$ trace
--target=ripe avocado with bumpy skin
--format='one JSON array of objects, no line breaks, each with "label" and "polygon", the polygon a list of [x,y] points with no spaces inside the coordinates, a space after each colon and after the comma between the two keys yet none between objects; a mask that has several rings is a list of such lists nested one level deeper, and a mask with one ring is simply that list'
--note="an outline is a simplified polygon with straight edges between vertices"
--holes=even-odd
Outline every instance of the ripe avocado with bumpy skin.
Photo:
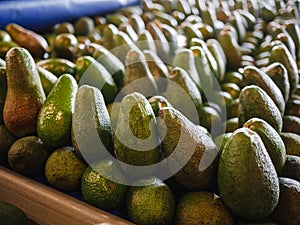
[{"label": "ripe avocado with bumpy skin", "polygon": [[239,124],[241,127],[248,120],[254,117],[260,118],[264,120],[272,126],[276,131],[280,132],[282,128],[283,123],[281,114],[278,108],[273,101],[263,89],[255,85],[251,85],[244,87],[241,91],[239,98],[238,112]]},{"label": "ripe avocado with bumpy skin", "polygon": [[[198,126],[194,124],[181,113],[177,110],[171,107],[164,107],[159,111],[158,130],[162,139],[163,149],[163,157],[168,158],[169,161],[168,168],[173,169],[179,165],[184,164],[174,176],[180,185],[190,190],[208,190],[214,187],[217,169],[218,151],[216,146],[210,137]],[[167,133],[163,136],[164,129]],[[176,150],[176,154],[172,156],[172,155]]]},{"label": "ripe avocado with bumpy skin", "polygon": [[112,210],[117,208],[125,199],[128,188],[127,186],[119,182],[125,182],[125,178],[121,170],[116,163],[110,160],[102,160],[91,165],[84,171],[81,182],[81,191],[84,199],[89,203],[99,208],[108,210]]},{"label": "ripe avocado with bumpy skin", "polygon": [[287,155],[285,164],[283,168],[279,174],[281,177],[285,177],[293,179],[298,181],[299,183],[300,181],[300,158],[299,156],[291,155]]},{"label": "ripe avocado with bumpy skin", "polygon": [[135,223],[142,225],[166,225],[171,224],[173,216],[175,212],[175,202],[173,194],[167,185],[163,182],[157,178],[154,177],[139,181],[129,188],[126,199],[126,208],[129,218]]},{"label": "ripe avocado with bumpy skin", "polygon": [[276,171],[260,136],[255,132],[247,128],[240,128],[234,132],[225,145],[220,158],[218,173],[218,185],[221,196],[227,206],[235,215],[248,220],[258,220],[265,219],[275,208],[279,199],[279,184]]},{"label": "ripe avocado with bumpy skin", "polygon": [[207,192],[191,192],[184,195],[180,200],[177,206],[176,215],[176,225],[191,225],[202,224],[217,225],[221,224],[226,225],[235,225],[234,220],[232,215],[225,205],[222,199],[217,195],[213,193]]},{"label": "ripe avocado with bumpy skin", "polygon": [[261,119],[257,118],[252,118],[245,123],[244,126],[256,132],[261,138],[267,150],[275,168],[277,173],[279,173],[282,169],[285,163],[286,159],[286,151],[284,143],[281,138],[277,131],[265,121]]},{"label": "ripe avocado with bumpy skin", "polygon": [[46,97],[38,74],[34,60],[30,54],[25,48],[16,47],[9,50],[6,55],[6,66],[7,86],[7,90],[3,113],[4,123],[9,132],[18,137],[22,137],[36,133],[36,124],[38,113],[44,102]]}]

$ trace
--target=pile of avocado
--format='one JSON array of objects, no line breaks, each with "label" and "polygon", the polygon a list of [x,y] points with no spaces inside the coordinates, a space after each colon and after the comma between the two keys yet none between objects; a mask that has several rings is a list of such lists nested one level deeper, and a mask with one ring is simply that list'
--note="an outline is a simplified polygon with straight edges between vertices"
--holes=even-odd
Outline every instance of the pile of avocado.
[{"label": "pile of avocado", "polygon": [[300,2],[291,0],[230,0],[226,1],[212,0],[143,0],[140,5],[121,9],[117,12],[101,16],[83,17],[55,25],[49,32],[38,33],[16,24],[10,23],[0,33],[0,164],[33,179],[43,176],[50,186],[65,192],[77,192],[88,203],[101,209],[110,211],[118,209],[122,217],[136,224],[145,225],[258,224],[300,225],[300,91],[299,77],[300,65]]}]

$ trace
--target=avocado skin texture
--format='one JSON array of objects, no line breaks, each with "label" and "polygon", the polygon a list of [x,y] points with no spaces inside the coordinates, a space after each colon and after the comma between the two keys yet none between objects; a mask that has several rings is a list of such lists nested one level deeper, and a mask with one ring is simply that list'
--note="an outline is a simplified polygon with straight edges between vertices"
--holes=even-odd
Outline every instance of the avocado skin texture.
[{"label": "avocado skin texture", "polygon": [[293,58],[289,51],[285,45],[281,45],[277,46],[274,46],[271,51],[270,59],[270,63],[277,62],[282,63],[285,67],[288,73],[288,75],[290,86],[290,96],[293,94],[299,81],[299,76],[297,66],[297,64]]},{"label": "avocado skin texture", "polygon": [[153,177],[143,180],[138,181],[137,183],[129,188],[126,199],[126,208],[129,218],[135,223],[141,225],[166,225],[171,224],[172,219],[175,213],[175,202],[174,197],[170,189],[165,183],[158,179]]},{"label": "avocado skin texture", "polygon": [[109,160],[101,160],[91,165],[84,171],[81,182],[81,189],[83,197],[87,202],[99,208],[108,210],[112,210],[117,208],[125,199],[127,193],[128,187],[120,183],[117,183],[109,179],[109,176],[111,176],[115,179],[126,180],[120,169],[113,161]]},{"label": "avocado skin texture", "polygon": [[265,121],[261,119],[257,118],[252,118],[245,123],[244,126],[256,132],[261,138],[267,150],[275,168],[277,173],[279,173],[282,169],[285,163],[286,159],[286,151],[284,143],[279,134],[276,130]]},{"label": "avocado skin texture", "polygon": [[285,164],[283,168],[279,174],[279,176],[284,177],[290,178],[298,181],[299,183],[300,181],[300,158],[299,156],[291,155],[287,155]]},{"label": "avocado skin texture", "polygon": [[275,168],[259,135],[247,128],[240,128],[234,132],[225,145],[221,155],[218,171],[218,185],[221,196],[227,206],[235,215],[248,220],[260,220],[269,216],[276,206],[279,198],[279,183]]},{"label": "avocado skin texture", "polygon": [[284,116],[283,117],[283,125],[282,132],[288,132],[295,133],[299,135],[300,135],[300,118],[296,116],[290,115],[286,115]]},{"label": "avocado skin texture", "polygon": [[1,125],[4,124],[3,117],[3,112],[6,96],[7,88],[7,84],[6,71],[5,67],[1,67],[0,65],[0,123]]},{"label": "avocado skin texture", "polygon": [[11,145],[16,141],[16,137],[13,136],[7,129],[4,125],[0,125],[0,163],[7,163],[7,153]]},{"label": "avocado skin texture", "polygon": [[[76,153],[81,156],[90,163],[95,161],[102,157],[103,151],[107,152],[109,155],[109,152],[113,152],[112,134],[111,123],[110,118],[107,110],[103,96],[100,90],[94,87],[87,85],[81,85],[76,94],[75,106],[74,113],[72,119],[72,143],[75,149]],[[103,146],[96,146],[98,140],[93,139],[94,137],[100,140]],[[96,128],[97,135],[95,136],[91,135]]]},{"label": "avocado skin texture", "polygon": [[258,68],[254,66],[247,66],[244,68],[243,77],[245,85],[256,85],[263,89],[271,98],[274,102],[280,111],[282,116],[283,115],[285,108],[285,101],[281,92],[277,85],[273,82],[271,78],[261,70]]},{"label": "avocado skin texture", "polygon": [[76,81],[74,77],[68,74],[64,74],[58,78],[58,80],[50,93],[47,98],[40,111],[38,115],[37,122],[37,133],[41,140],[47,144],[52,147],[59,147],[70,144],[71,130],[71,126],[72,116],[74,109],[75,96],[78,88]]},{"label": "avocado skin texture", "polygon": [[217,195],[213,193],[207,192],[191,192],[184,195],[180,200],[177,206],[176,213],[176,225],[189,225],[204,224],[217,225],[221,224],[226,225],[235,225],[234,220],[230,212],[226,207],[221,198]]},{"label": "avocado skin texture", "polygon": [[290,85],[288,75],[288,73],[284,65],[280,63],[276,62],[271,64],[262,70],[274,81],[274,82],[278,87],[282,93],[283,96],[286,103],[288,101],[290,92]]},{"label": "avocado skin texture", "polygon": [[7,86],[7,90],[3,113],[4,124],[11,133],[17,137],[21,137],[34,134],[36,133],[36,122],[39,111],[45,100],[45,95],[35,64],[34,60],[30,54],[25,48],[16,47],[9,50],[6,55],[6,66]]},{"label": "avocado skin texture", "polygon": [[[215,180],[217,169],[218,151],[216,145],[212,140],[201,128],[190,121],[181,113],[177,110],[171,107],[164,107],[159,112],[158,129],[162,138],[163,150],[163,157],[168,158],[169,162],[168,166],[171,170],[175,168],[187,161],[187,162],[174,176],[180,185],[190,190],[208,190],[213,188],[216,182]],[[162,136],[162,131],[166,129],[165,137]],[[170,156],[174,151],[178,152],[174,156]]]},{"label": "avocado skin texture", "polygon": [[[121,103],[117,125],[114,137],[114,151],[117,159],[128,164],[138,166],[146,166],[154,164],[160,161],[161,157],[160,149],[156,127],[156,122],[154,113],[150,104],[146,98],[141,93],[134,92],[124,97]],[[127,170],[123,167],[126,173],[136,176],[139,172],[143,173],[142,170],[136,171]]]},{"label": "avocado skin texture", "polygon": [[239,124],[241,127],[248,120],[254,117],[260,118],[264,120],[272,126],[276,131],[280,132],[282,128],[283,123],[281,114],[279,110],[273,101],[264,90],[259,87],[255,85],[251,85],[244,87],[241,91],[239,98],[238,112]]},{"label": "avocado skin texture", "polygon": [[300,156],[300,135],[294,133],[288,132],[281,132],[280,135],[285,145],[286,149],[286,153],[290,155],[293,155]]},{"label": "avocado skin texture", "polygon": [[273,221],[279,225],[296,225],[300,224],[300,216],[299,212],[300,208],[300,184],[298,181],[288,178],[283,177],[279,177],[280,191],[280,198],[277,206],[273,212],[270,217]]},{"label": "avocado skin texture", "polygon": [[16,206],[10,203],[1,201],[0,204],[0,217],[1,225],[27,225],[34,224],[26,215],[23,210]]}]

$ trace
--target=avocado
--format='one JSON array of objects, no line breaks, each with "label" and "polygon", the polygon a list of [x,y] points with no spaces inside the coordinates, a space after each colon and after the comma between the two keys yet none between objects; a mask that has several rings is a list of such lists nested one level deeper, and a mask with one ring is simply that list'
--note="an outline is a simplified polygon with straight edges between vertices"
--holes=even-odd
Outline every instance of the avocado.
[{"label": "avocado", "polygon": [[204,40],[197,38],[193,38],[191,41],[191,45],[194,46],[198,46],[202,48],[204,52],[208,62],[209,67],[212,73],[218,81],[220,78],[220,74],[217,62],[213,55],[212,54],[209,50]]},{"label": "avocado", "polygon": [[228,119],[236,117],[238,117],[238,110],[239,102],[239,98],[235,99],[227,105],[227,113],[226,111],[227,115],[226,113],[227,119]]},{"label": "avocado", "polygon": [[45,53],[48,49],[48,44],[44,37],[31,30],[26,29],[26,28],[14,23],[10,23],[5,26],[5,29],[10,36],[13,40],[15,42],[29,51],[32,56],[39,58],[43,58]]},{"label": "avocado", "polygon": [[225,127],[221,124],[221,118],[217,110],[210,106],[204,105],[206,106],[201,107],[200,111],[199,112],[199,119],[200,125],[204,127],[215,137],[215,136],[220,134],[221,130],[215,128]]},{"label": "avocado", "polygon": [[94,163],[87,167],[84,172],[81,181],[81,192],[84,200],[89,203],[101,209],[110,210],[116,209],[118,207],[124,202],[127,193],[128,187],[124,183],[126,179],[122,173],[121,168],[112,160],[105,159]]},{"label": "avocado", "polygon": [[136,33],[138,34],[142,33],[145,29],[145,24],[142,19],[140,15],[134,13],[130,15],[128,19],[128,23],[132,26]]},{"label": "avocado", "polygon": [[255,85],[248,85],[242,89],[239,98],[238,112],[239,124],[241,126],[249,119],[255,117],[260,118],[264,120],[272,126],[277,131],[281,131],[283,122],[282,119],[281,114],[278,108],[273,101],[263,89]]},{"label": "avocado", "polygon": [[[198,89],[196,85],[185,70],[180,67],[174,67],[170,73],[169,77],[169,81],[175,83],[177,88],[181,88],[185,91],[188,96],[188,97],[194,104],[194,106],[199,114],[200,111],[202,106],[202,99],[201,94]],[[181,107],[184,108],[186,104],[190,103],[186,101],[182,101],[183,97],[181,92],[179,91],[172,90],[174,85],[170,83],[170,85],[165,92],[170,93],[172,94],[167,94],[167,97],[170,102],[175,108],[180,109]],[[198,119],[197,117],[197,120],[192,122],[197,123]]]},{"label": "avocado", "polygon": [[121,23],[118,28],[121,31],[125,32],[130,38],[130,39],[134,41],[134,42],[137,41],[138,37],[137,33],[134,30],[132,26],[128,23]]},{"label": "avocado", "polygon": [[167,80],[169,76],[169,72],[167,67],[163,62],[157,55],[156,53],[149,50],[144,50],[143,52],[149,69],[154,78],[157,85],[158,91],[158,92],[162,93],[162,92],[166,91],[167,85]]},{"label": "avocado", "polygon": [[42,86],[46,96],[48,96],[56,82],[58,78],[52,73],[49,71],[41,67],[37,66],[38,73],[41,81]]},{"label": "avocado", "polygon": [[235,225],[233,216],[229,210],[228,210],[220,196],[214,193],[202,191],[197,192],[190,192],[186,194],[182,197],[177,205],[176,212],[176,225],[204,224],[217,225],[221,224],[228,225]]},{"label": "avocado", "polygon": [[300,117],[300,100],[296,99],[293,99],[289,98],[291,99],[287,102],[285,111],[285,115],[291,115],[295,116]]},{"label": "avocado", "polygon": [[7,162],[7,154],[10,147],[17,139],[17,138],[12,135],[7,129],[4,125],[0,125],[0,163],[2,164],[6,164]]},{"label": "avocado", "polygon": [[144,51],[145,50],[149,50],[153,52],[157,53],[157,51],[155,43],[153,38],[148,30],[144,30],[139,33],[138,34],[138,39],[136,43],[136,44],[140,50]]},{"label": "avocado", "polygon": [[121,62],[125,64],[126,66],[126,56],[130,50],[136,51],[140,51],[135,42],[134,43],[126,33],[122,31],[118,31],[117,33],[113,35],[112,39],[113,43],[113,49],[111,49],[111,52],[121,60]]},{"label": "avocado", "polygon": [[281,92],[284,98],[285,102],[287,102],[290,94],[290,85],[287,71],[285,67],[283,64],[276,62],[274,62],[262,70],[274,81],[274,83],[277,85]]},{"label": "avocado", "polygon": [[227,61],[226,68],[227,70],[231,70],[235,71],[237,69],[241,66],[241,60],[242,62],[241,56],[242,58],[242,53],[240,47],[236,38],[232,32],[228,30],[223,29],[218,33],[217,37],[217,41],[218,40],[223,50],[226,57],[226,63]]},{"label": "avocado", "polygon": [[100,64],[102,64],[111,75],[113,78],[118,89],[119,89],[123,86],[124,82],[125,72],[125,67],[123,63],[111,52],[102,46],[101,45],[93,44],[93,46],[96,46],[95,49],[94,53],[92,55],[93,58],[97,60]]},{"label": "avocado", "polygon": [[122,167],[126,174],[137,177],[151,173],[152,173],[155,168],[149,170],[147,167],[143,171],[143,166],[147,166],[160,162],[161,156],[160,147],[157,132],[156,121],[154,113],[148,100],[141,94],[137,92],[133,92],[133,93],[126,95],[121,102],[118,121],[114,136],[114,150],[116,158],[120,161],[133,166],[140,166],[139,171],[126,165]]},{"label": "avocado", "polygon": [[297,181],[289,178],[281,177],[279,178],[280,190],[280,196],[279,201],[277,206],[270,217],[275,223],[285,225],[296,225],[300,223],[299,209],[300,209],[299,201],[300,197],[300,182]]},{"label": "avocado", "polygon": [[172,106],[166,98],[162,96],[158,95],[157,96],[153,96],[150,98],[148,100],[151,106],[154,113],[155,117],[158,117],[159,110],[163,108],[164,107],[172,107]]},{"label": "avocado", "polygon": [[61,58],[49,58],[37,62],[36,65],[45,69],[52,73],[58,77],[62,75],[67,73],[73,76],[77,75],[76,74],[76,64],[71,61],[67,59]]},{"label": "avocado", "polygon": [[173,217],[175,213],[175,202],[173,194],[169,188],[164,182],[157,178],[151,176],[151,178],[140,180],[133,184],[129,189],[126,198],[126,210],[129,217],[131,221],[137,224],[144,225],[166,225],[171,224]]},{"label": "avocado", "polygon": [[45,165],[45,175],[46,179],[49,183],[49,184],[58,189],[64,191],[76,191],[80,190],[80,187],[82,176],[87,166],[76,154],[73,147],[69,146],[65,146],[55,150],[48,158]]},{"label": "avocado", "polygon": [[279,176],[284,177],[290,178],[298,181],[299,183],[300,181],[300,158],[299,156],[291,155],[287,155],[286,157],[286,161],[283,168],[279,174]]},{"label": "avocado", "polygon": [[85,36],[89,34],[94,30],[95,26],[93,19],[89,17],[85,16],[78,18],[74,23],[74,32],[77,36],[81,35]]},{"label": "avocado", "polygon": [[182,48],[177,50],[172,62],[173,67],[180,67],[187,72],[190,78],[194,81],[197,86],[198,89],[201,90],[201,86],[202,86],[200,77],[199,76],[196,66],[194,57],[193,52],[191,49],[186,49]]},{"label": "avocado", "polygon": [[270,77],[261,70],[258,68],[254,66],[245,66],[243,74],[243,78],[245,85],[254,85],[258,86],[264,90],[274,102],[280,111],[282,116],[283,115],[285,107],[285,101],[281,92],[277,85],[276,85]]},{"label": "avocado", "polygon": [[2,225],[31,225],[36,224],[31,220],[30,220],[22,209],[15,205],[7,202],[1,201],[0,202],[0,220]]},{"label": "avocado", "polygon": [[297,64],[295,60],[292,56],[288,49],[283,45],[278,45],[271,48],[270,63],[277,62],[281,63],[286,69],[288,73],[288,77],[290,85],[290,96],[293,94],[299,81],[299,76],[297,66]]},{"label": "avocado", "polygon": [[7,84],[6,71],[5,67],[0,67],[0,124],[4,124],[3,117],[3,111],[6,97],[7,89]]},{"label": "avocado", "polygon": [[10,147],[7,155],[9,166],[15,171],[26,176],[35,177],[40,176],[38,175],[43,175],[44,171],[44,167],[47,160],[49,156],[49,153],[44,143],[36,136],[26,136],[15,141]]},{"label": "avocado", "polygon": [[[109,153],[113,153],[112,133],[110,117],[105,104],[104,98],[99,89],[88,85],[81,85],[76,94],[73,117],[72,118],[72,143],[74,147],[76,152],[80,155],[89,163],[96,161],[104,157],[105,152]],[[97,134],[94,136],[93,134]]]},{"label": "avocado", "polygon": [[78,41],[74,34],[67,33],[61,33],[63,34],[59,34],[55,37],[53,49],[55,53],[56,57],[63,58],[73,61],[78,55]]},{"label": "avocado", "polygon": [[279,199],[279,184],[277,174],[274,166],[271,160],[260,136],[255,132],[247,128],[239,128],[233,133],[226,143],[221,155],[218,170],[218,185],[221,196],[227,206],[235,215],[248,220],[260,220],[269,216],[276,206]]},{"label": "avocado", "polygon": [[157,24],[153,21],[151,21],[146,24],[146,29],[149,31],[153,38],[157,51],[158,56],[165,62],[169,59],[170,53],[170,47],[169,43],[166,38],[164,34]]},{"label": "avocado", "polygon": [[192,39],[196,39],[201,40],[203,39],[203,36],[200,30],[198,30],[194,24],[190,22],[185,20],[181,25],[182,26],[182,30],[183,34],[186,38],[186,46],[189,47],[193,46],[193,44],[191,42]]},{"label": "avocado", "polygon": [[222,82],[224,78],[226,70],[226,57],[224,52],[218,40],[211,38],[206,41],[206,46],[207,44],[208,49],[214,57],[217,63],[219,73],[219,77],[218,78],[219,82]]},{"label": "avocado", "polygon": [[252,118],[245,123],[244,126],[250,129],[258,134],[262,140],[270,157],[275,168],[277,173],[279,173],[282,169],[285,163],[286,159],[286,151],[284,143],[279,134],[274,128],[265,121],[261,119],[257,118]]},{"label": "avocado", "polygon": [[238,85],[241,89],[242,88],[244,87],[243,76],[242,74],[236,71],[228,71],[230,72],[226,72],[224,76],[224,79],[222,83],[226,83],[226,82],[230,83],[234,83]]},{"label": "avocado", "polygon": [[115,46],[115,40],[113,40],[118,33],[119,31],[117,27],[113,24],[106,24],[103,30],[103,45],[106,49],[110,50],[117,46]]},{"label": "avocado", "polygon": [[36,133],[36,122],[39,111],[43,104],[46,98],[34,60],[31,55],[26,49],[20,47],[16,47],[10,49],[6,55],[6,68],[7,86],[7,90],[3,113],[4,123],[9,132],[18,137],[22,137]]},{"label": "avocado", "polygon": [[239,96],[241,89],[237,84],[229,82],[225,82],[227,83],[222,83],[220,87],[221,87],[222,90],[227,92],[231,95],[233,99],[237,99]]},{"label": "avocado", "polygon": [[64,145],[68,145],[70,143],[71,131],[71,127],[72,115],[74,110],[75,96],[78,88],[76,81],[74,77],[68,74],[64,74],[59,77],[56,83],[39,112],[37,119],[37,133],[41,140],[47,144],[52,147],[60,147]]},{"label": "avocado", "polygon": [[229,133],[225,133],[221,134],[218,136],[214,138],[214,142],[219,150],[220,152],[220,154],[223,150],[226,143],[232,134],[232,132],[227,132]]},{"label": "avocado", "polygon": [[299,135],[300,135],[300,118],[296,116],[290,115],[286,115],[284,116],[283,117],[283,125],[282,132],[288,132],[295,133]]},{"label": "avocado", "polygon": [[117,94],[117,88],[112,76],[97,60],[90,56],[82,56],[78,58],[77,58],[76,62],[77,68],[77,72],[75,77],[77,81],[79,86],[84,85],[88,85],[93,86],[99,89],[102,93],[106,103],[108,103],[113,102]]},{"label": "avocado", "polygon": [[235,130],[239,128],[238,118],[236,117],[232,117],[234,118],[231,118],[227,120],[226,120],[225,124],[226,122],[225,126],[226,126],[225,132],[228,133],[234,132]]},{"label": "avocado", "polygon": [[181,113],[177,110],[171,107],[164,107],[159,111],[158,130],[162,140],[163,152],[163,157],[168,160],[167,165],[171,171],[175,174],[174,176],[180,185],[190,190],[208,190],[214,187],[217,169],[218,151],[216,146],[210,137],[198,126],[194,124]]},{"label": "avocado", "polygon": [[281,132],[280,135],[285,145],[286,149],[286,154],[291,155],[293,155],[300,156],[300,135],[296,134],[297,133],[285,132]]},{"label": "avocado", "polygon": [[126,58],[126,63],[125,61],[126,69],[124,87],[121,91],[124,95],[131,94],[129,93],[137,92],[141,93],[146,96],[151,96],[156,95],[158,91],[156,83],[154,78],[150,71],[150,70],[147,64],[146,59],[143,53],[139,49],[138,51],[134,50],[131,50],[127,53]]}]

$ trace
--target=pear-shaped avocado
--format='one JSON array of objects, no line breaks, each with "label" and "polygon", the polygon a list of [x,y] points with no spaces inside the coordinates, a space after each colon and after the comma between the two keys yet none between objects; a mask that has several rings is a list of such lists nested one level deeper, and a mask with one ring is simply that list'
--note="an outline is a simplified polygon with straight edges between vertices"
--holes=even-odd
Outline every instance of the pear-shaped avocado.
[{"label": "pear-shaped avocado", "polygon": [[264,90],[259,87],[255,85],[250,85],[245,87],[241,90],[239,98],[238,113],[239,123],[241,127],[248,120],[254,117],[260,118],[264,120],[272,126],[277,131],[281,131],[283,122],[282,119],[281,114],[278,108],[273,101]]},{"label": "pear-shaped avocado", "polygon": [[[215,183],[216,173],[216,168],[218,156],[218,151],[216,146],[212,140],[201,128],[190,121],[181,113],[177,110],[171,107],[164,107],[159,112],[158,128],[162,140],[163,148],[163,156],[168,159],[168,166],[175,175],[174,175],[179,184],[190,190],[208,190],[212,188]],[[164,130],[166,135],[162,135]]]},{"label": "pear-shaped avocado", "polygon": [[244,69],[243,74],[243,78],[245,85],[256,85],[263,89],[271,98],[274,102],[280,111],[282,115],[283,115],[285,107],[285,101],[281,92],[277,85],[273,82],[271,78],[261,70],[258,68],[254,66],[246,66]]},{"label": "pear-shaped avocado", "polygon": [[290,92],[290,85],[287,71],[285,67],[280,63],[276,62],[271,64],[262,70],[274,81],[274,82],[278,87],[282,93],[286,103],[288,101]]},{"label": "pear-shaped avocado", "polygon": [[288,73],[288,75],[290,86],[290,96],[292,95],[296,88],[296,87],[299,82],[299,76],[297,66],[297,64],[295,60],[292,56],[288,49],[283,45],[277,45],[279,46],[274,46],[271,51],[270,59],[270,63],[277,62],[282,63],[285,67]]},{"label": "pear-shaped avocado", "polygon": [[122,167],[125,171],[125,173],[131,176],[135,176],[146,175],[153,172],[152,168],[149,170],[147,166],[160,162],[161,156],[158,136],[157,134],[156,121],[154,113],[150,104],[146,98],[142,94],[135,92],[126,95],[121,102],[118,121],[114,137],[114,149],[116,158],[126,164],[140,167],[139,171],[126,165]]},{"label": "pear-shaped avocado", "polygon": [[87,85],[82,85],[78,90],[76,94],[75,104],[74,109],[74,113],[72,119],[72,143],[76,152],[84,158],[88,163],[96,161],[105,157],[105,154],[109,154],[113,150],[111,124],[109,114],[107,110],[103,96],[100,90],[94,87]]},{"label": "pear-shaped avocado", "polygon": [[253,131],[247,128],[240,128],[234,132],[226,143],[222,152],[218,170],[218,185],[221,196],[225,203],[234,214],[245,219],[252,220],[258,220],[263,219],[270,215],[277,205],[279,198],[279,183],[275,168],[259,135]]},{"label": "pear-shaped avocado", "polygon": [[225,54],[227,63],[226,65],[227,69],[232,70],[234,70],[240,67],[242,59],[242,53],[237,40],[233,33],[228,30],[223,29],[223,30],[220,31],[217,37],[217,39],[222,47],[223,50]]},{"label": "pear-shaped avocado", "polygon": [[150,71],[150,70],[147,64],[146,59],[143,53],[139,50],[137,51],[135,50],[131,50],[127,53],[126,58],[126,63],[125,61],[126,69],[124,87],[121,92],[125,95],[135,92],[138,92],[143,94],[146,96],[152,96],[156,94],[157,94],[158,89],[154,78]]},{"label": "pear-shaped avocado", "polygon": [[25,48],[16,47],[9,50],[6,55],[6,68],[7,86],[7,90],[3,113],[4,124],[13,135],[20,137],[36,133],[36,122],[39,111],[43,104],[46,98],[34,60],[30,54]]},{"label": "pear-shaped avocado", "polygon": [[256,132],[261,138],[267,150],[275,168],[277,173],[279,173],[282,169],[285,163],[286,159],[286,151],[284,143],[279,134],[274,128],[265,121],[261,119],[257,118],[252,118],[245,123],[244,126]]},{"label": "pear-shaped avocado", "polygon": [[41,140],[47,144],[52,147],[60,147],[66,145],[70,143],[72,117],[74,109],[75,97],[78,87],[76,81],[74,77],[68,74],[64,74],[59,77],[56,83],[39,112],[37,119],[37,133]]}]

